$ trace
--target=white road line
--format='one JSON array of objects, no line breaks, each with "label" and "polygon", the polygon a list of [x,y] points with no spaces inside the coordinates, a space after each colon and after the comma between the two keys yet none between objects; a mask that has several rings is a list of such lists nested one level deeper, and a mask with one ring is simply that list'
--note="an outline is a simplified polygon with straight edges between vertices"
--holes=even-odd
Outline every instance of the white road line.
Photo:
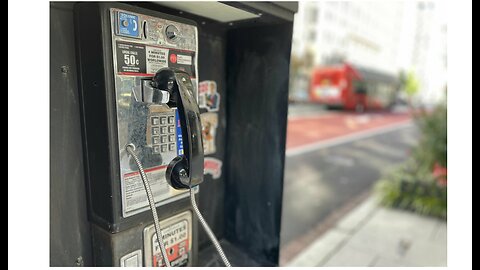
[{"label": "white road line", "polygon": [[412,126],[412,120],[407,120],[406,122],[391,124],[389,125],[363,131],[356,132],[351,134],[322,141],[308,144],[286,150],[286,156],[290,157],[314,151],[321,149],[339,145],[347,143],[358,140],[367,138],[405,128]]}]

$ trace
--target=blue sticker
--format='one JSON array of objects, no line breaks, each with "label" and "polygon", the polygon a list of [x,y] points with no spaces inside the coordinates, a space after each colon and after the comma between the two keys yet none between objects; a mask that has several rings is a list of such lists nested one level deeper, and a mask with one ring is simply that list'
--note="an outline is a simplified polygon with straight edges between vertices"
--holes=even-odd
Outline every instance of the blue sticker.
[{"label": "blue sticker", "polygon": [[181,126],[178,110],[175,110],[176,123],[177,123],[176,127],[177,141],[177,155],[179,155],[179,156],[184,154],[183,145],[182,131]]},{"label": "blue sticker", "polygon": [[118,12],[118,29],[120,30],[117,32],[121,35],[132,37],[138,37],[139,33],[139,21],[138,16],[135,15],[122,12]]}]

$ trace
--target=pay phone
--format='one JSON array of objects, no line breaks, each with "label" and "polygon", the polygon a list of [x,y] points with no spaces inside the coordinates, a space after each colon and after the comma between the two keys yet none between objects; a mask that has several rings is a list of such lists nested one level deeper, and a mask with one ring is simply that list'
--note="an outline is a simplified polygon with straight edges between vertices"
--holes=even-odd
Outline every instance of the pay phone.
[{"label": "pay phone", "polygon": [[[206,227],[207,234],[216,242],[196,207],[194,194],[199,192],[199,185],[203,179],[203,150],[199,112],[197,101],[197,82],[198,34],[195,22],[165,14],[121,4],[107,3],[80,3],[75,6],[75,19],[81,100],[86,171],[88,179],[89,218],[91,222],[96,265],[125,266],[161,266],[169,263],[173,266],[194,266],[196,259],[197,218]],[[157,233],[161,229],[164,247],[157,240]],[[151,209],[155,220],[157,208],[160,222],[153,224]],[[217,242],[216,247],[222,252]],[[165,253],[168,260],[163,259]]]}]

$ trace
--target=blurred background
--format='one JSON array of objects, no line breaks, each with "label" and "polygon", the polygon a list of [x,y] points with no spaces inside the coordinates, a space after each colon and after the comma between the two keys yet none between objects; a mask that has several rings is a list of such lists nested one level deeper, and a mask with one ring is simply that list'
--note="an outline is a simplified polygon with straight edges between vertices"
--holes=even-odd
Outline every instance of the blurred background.
[{"label": "blurred background", "polygon": [[319,1],[315,2],[300,2],[295,19],[292,50],[289,96],[289,111],[282,220],[281,265],[286,266],[447,266],[447,159],[446,93],[447,89],[447,36],[446,11],[443,1]]}]

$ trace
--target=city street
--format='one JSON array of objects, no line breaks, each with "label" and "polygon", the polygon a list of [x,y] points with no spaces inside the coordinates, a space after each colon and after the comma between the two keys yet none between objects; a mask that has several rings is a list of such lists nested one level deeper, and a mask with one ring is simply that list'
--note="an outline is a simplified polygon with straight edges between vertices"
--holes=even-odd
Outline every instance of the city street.
[{"label": "city street", "polygon": [[296,105],[290,108],[288,126],[282,222],[281,255],[281,264],[286,262],[298,253],[314,239],[321,235],[350,210],[367,198],[374,183],[381,178],[382,174],[406,160],[410,147],[417,142],[418,133],[407,113],[373,112],[362,114],[339,111],[326,111],[321,107],[309,105]]}]

